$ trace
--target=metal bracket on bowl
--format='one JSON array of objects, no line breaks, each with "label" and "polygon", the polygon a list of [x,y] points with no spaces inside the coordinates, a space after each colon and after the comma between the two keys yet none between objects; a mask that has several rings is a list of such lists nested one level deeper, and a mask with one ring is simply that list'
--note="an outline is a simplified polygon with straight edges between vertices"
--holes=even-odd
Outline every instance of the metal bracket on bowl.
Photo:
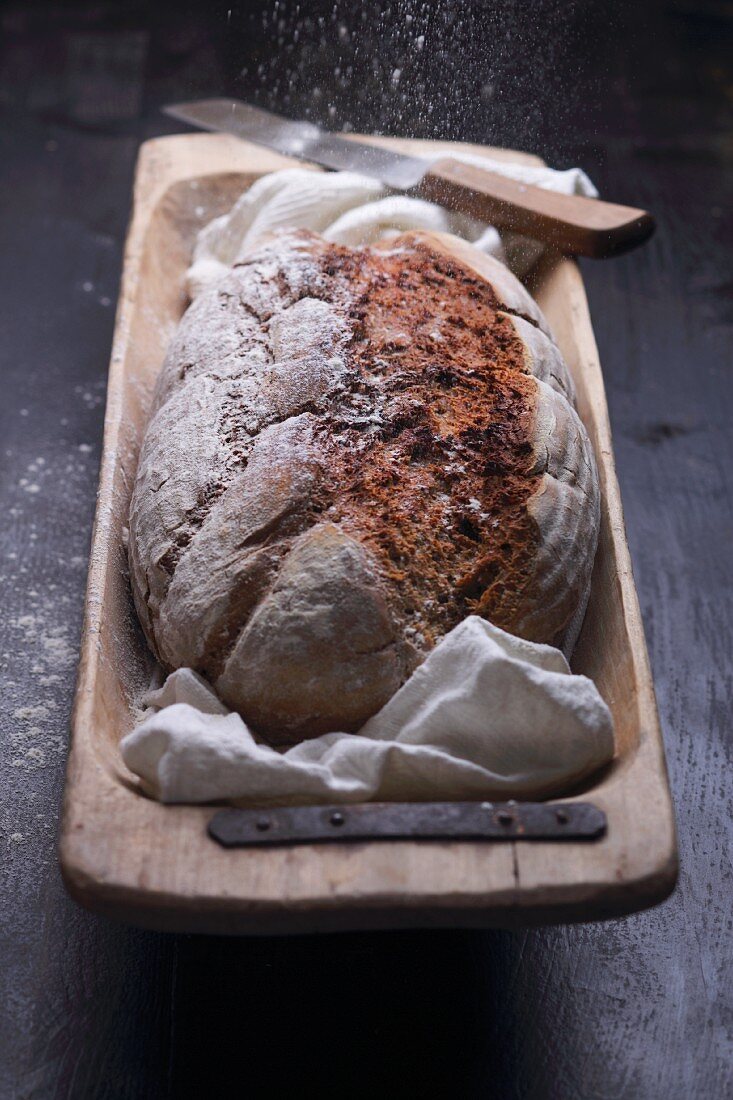
[{"label": "metal bracket on bowl", "polygon": [[226,848],[385,840],[469,840],[473,841],[570,840],[595,840],[604,835],[607,825],[605,812],[588,802],[549,803],[485,802],[398,803],[365,803],[344,805],[281,807],[263,810],[229,808],[217,812],[208,824],[209,836]]}]

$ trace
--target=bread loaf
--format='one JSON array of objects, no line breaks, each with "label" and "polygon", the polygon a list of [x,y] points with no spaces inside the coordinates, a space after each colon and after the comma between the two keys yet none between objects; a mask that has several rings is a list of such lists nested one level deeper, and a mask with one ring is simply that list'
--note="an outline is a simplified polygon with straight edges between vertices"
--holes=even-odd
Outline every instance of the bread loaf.
[{"label": "bread loaf", "polygon": [[560,644],[586,596],[598,536],[599,494],[593,451],[576,411],[570,375],[535,302],[503,265],[453,237],[415,231],[365,249],[349,249],[299,230],[270,239],[189,307],[169,348],[142,448],[131,506],[129,555],[136,608],[151,646],[167,670],[188,665],[208,678],[223,700],[273,744],[288,744],[332,730],[356,730],[385,703],[445,633],[472,612],[530,640]]}]

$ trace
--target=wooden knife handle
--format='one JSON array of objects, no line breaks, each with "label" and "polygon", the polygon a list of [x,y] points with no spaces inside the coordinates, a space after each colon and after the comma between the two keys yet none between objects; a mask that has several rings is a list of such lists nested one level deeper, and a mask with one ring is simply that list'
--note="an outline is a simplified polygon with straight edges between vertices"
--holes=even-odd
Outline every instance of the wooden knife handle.
[{"label": "wooden knife handle", "polygon": [[433,164],[415,189],[420,197],[440,204],[451,210],[469,215],[498,227],[508,229],[544,242],[562,252],[596,258],[613,256],[638,246],[650,237],[656,225],[649,212],[582,196],[566,195],[525,184],[482,168],[448,158]]}]

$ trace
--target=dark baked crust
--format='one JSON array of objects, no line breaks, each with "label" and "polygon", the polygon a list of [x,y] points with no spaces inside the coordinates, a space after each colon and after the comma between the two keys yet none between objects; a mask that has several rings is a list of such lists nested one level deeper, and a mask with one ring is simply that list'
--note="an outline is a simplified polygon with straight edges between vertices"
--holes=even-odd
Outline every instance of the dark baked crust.
[{"label": "dark baked crust", "polygon": [[387,700],[439,638],[472,611],[533,640],[558,641],[587,587],[597,531],[597,486],[589,443],[564,393],[571,392],[567,373],[534,302],[501,265],[476,264],[458,241],[429,234],[408,234],[373,249],[352,250],[299,231],[266,244],[189,309],[172,344],[159,381],[156,412],[146,436],[132,503],[130,555],[136,603],[151,644],[166,666],[191,665],[214,682],[223,699],[277,744],[335,729],[356,729]]},{"label": "dark baked crust", "polygon": [[421,653],[481,604],[481,613],[502,627],[513,629],[518,599],[532,566],[539,534],[525,507],[540,477],[533,469],[532,433],[536,392],[534,380],[525,373],[524,349],[507,318],[498,315],[499,302],[492,285],[418,239],[413,245],[409,240],[392,247],[352,252],[332,245],[326,255],[329,272],[354,296],[350,310],[353,338],[349,351],[356,386],[380,419],[355,425],[347,401],[337,401],[321,416],[318,429],[329,470],[317,493],[319,508],[372,551],[387,582],[394,614],[406,623]]}]

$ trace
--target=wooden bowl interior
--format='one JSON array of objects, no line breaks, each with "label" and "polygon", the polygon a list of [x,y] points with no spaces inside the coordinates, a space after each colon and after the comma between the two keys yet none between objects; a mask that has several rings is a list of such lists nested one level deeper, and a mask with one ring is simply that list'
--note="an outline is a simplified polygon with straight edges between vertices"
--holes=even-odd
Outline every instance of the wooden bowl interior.
[{"label": "wooden bowl interior", "polygon": [[[201,176],[173,184],[162,196],[151,216],[129,328],[121,399],[123,404],[114,478],[111,532],[116,551],[109,558],[102,597],[106,604],[98,639],[100,659],[107,668],[94,702],[99,760],[120,782],[138,787],[120,760],[117,743],[137,722],[139,695],[149,683],[155,664],[138,625],[131,598],[124,545],[130,494],[155,380],[171,336],[186,307],[185,275],[197,231],[212,218],[227,211],[238,196],[257,178],[257,174],[231,173]],[[640,725],[632,647],[626,628],[606,497],[604,464],[600,463],[602,487],[602,523],[588,611],[572,663],[574,670],[592,678],[611,708],[616,728],[617,758],[602,778],[628,764],[638,746]],[[579,410],[599,455],[602,443],[588,374],[567,305],[568,283],[575,265],[556,256],[546,255],[528,282],[550,324],[574,376],[578,393]],[[112,421],[116,410],[107,411]]]}]

